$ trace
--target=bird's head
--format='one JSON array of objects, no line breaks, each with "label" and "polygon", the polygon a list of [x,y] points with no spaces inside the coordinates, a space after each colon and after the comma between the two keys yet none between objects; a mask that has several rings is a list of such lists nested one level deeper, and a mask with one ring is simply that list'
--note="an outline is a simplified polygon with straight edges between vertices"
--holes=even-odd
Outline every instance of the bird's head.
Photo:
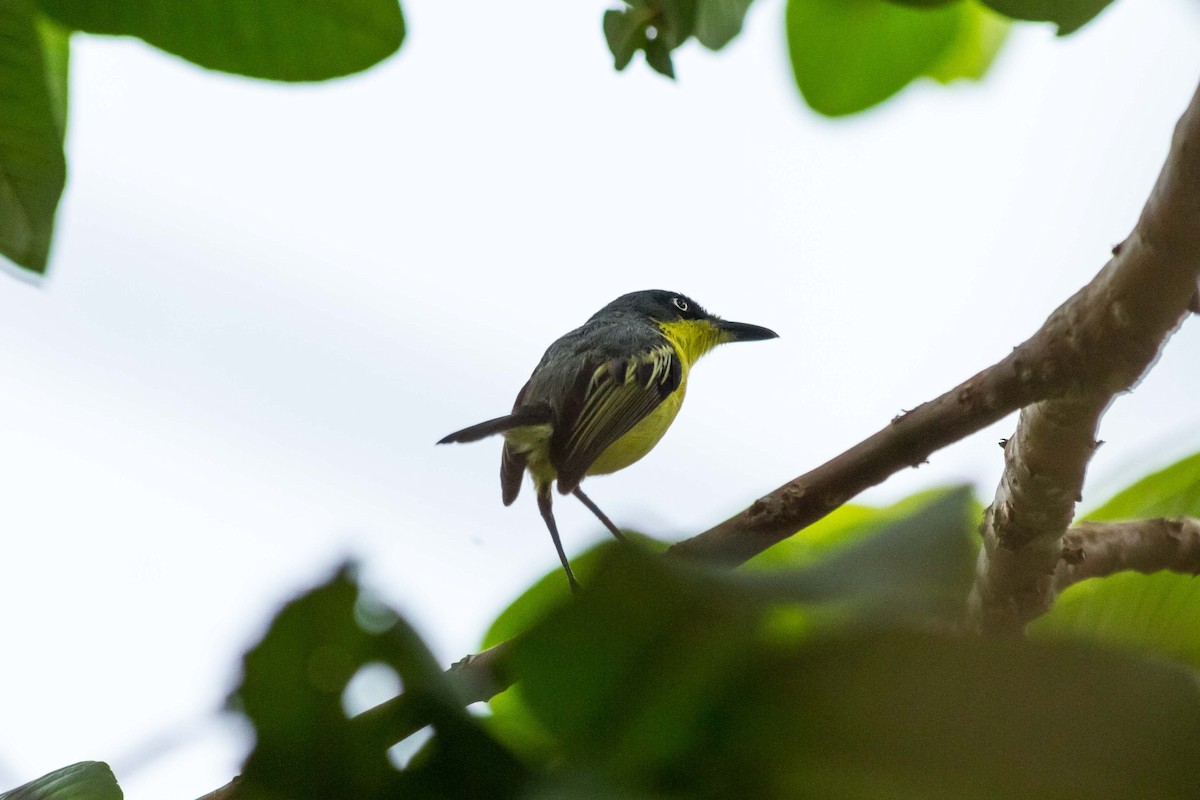
[{"label": "bird's head", "polygon": [[724,320],[708,312],[692,299],[680,293],[661,290],[646,290],[626,294],[611,302],[593,317],[627,314],[651,320],[675,346],[684,360],[690,364],[716,346],[727,342],[764,340],[778,337],[774,331],[757,325]]}]

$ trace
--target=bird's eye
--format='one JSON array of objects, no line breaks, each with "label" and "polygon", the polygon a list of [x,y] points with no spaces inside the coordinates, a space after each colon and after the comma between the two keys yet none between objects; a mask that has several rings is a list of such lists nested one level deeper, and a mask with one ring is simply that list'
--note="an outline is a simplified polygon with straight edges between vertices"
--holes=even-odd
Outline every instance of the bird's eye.
[{"label": "bird's eye", "polygon": [[672,301],[675,307],[681,311],[686,312],[689,307],[687,301],[679,297],[675,297]]}]

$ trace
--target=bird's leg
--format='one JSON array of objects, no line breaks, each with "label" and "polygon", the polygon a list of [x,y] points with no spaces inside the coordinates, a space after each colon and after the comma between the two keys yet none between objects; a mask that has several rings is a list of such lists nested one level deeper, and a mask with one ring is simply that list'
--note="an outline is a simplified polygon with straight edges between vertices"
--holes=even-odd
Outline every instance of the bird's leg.
[{"label": "bird's leg", "polygon": [[624,535],[615,525],[598,507],[595,503],[580,490],[577,486],[572,492],[587,508],[593,512],[618,541],[625,542],[629,541]]},{"label": "bird's leg", "polygon": [[537,493],[538,508],[546,524],[549,531],[573,593],[578,591],[580,586],[574,575],[564,551],[552,512],[550,490],[548,485],[544,490],[539,489]]}]

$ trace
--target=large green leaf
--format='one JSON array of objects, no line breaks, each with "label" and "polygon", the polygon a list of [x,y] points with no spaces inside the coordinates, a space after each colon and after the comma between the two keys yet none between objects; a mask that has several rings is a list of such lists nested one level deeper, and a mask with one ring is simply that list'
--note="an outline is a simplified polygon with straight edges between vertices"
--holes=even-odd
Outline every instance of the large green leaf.
[{"label": "large green leaf", "polygon": [[1049,612],[1031,623],[1029,630],[1031,635],[1047,638],[1069,636],[1115,645],[1169,657],[1200,670],[1200,577],[1164,572],[1148,575],[1126,572],[1113,576],[1086,580],[1065,590]]},{"label": "large green leaf", "polygon": [[45,75],[52,111],[61,142],[65,137],[68,114],[70,52],[69,47],[70,31],[64,28],[43,15],[38,15],[37,26],[43,49]]},{"label": "large green leaf", "polygon": [[103,762],[87,761],[64,767],[10,791],[0,793],[0,800],[122,800],[123,794],[109,766]]},{"label": "large green leaf", "polygon": [[927,75],[942,83],[947,83],[960,79],[980,80],[984,77],[1007,37],[1011,24],[1009,19],[975,2],[963,2],[963,16],[955,39],[939,59],[926,71]]},{"label": "large green leaf", "polygon": [[52,236],[55,212],[66,180],[66,167],[62,149],[62,126],[65,122],[66,70],[48,70],[46,66],[64,58],[66,42],[54,43],[45,50],[32,0],[7,0],[0,4],[0,110],[0,218],[0,253],[22,267],[36,273],[45,272]]},{"label": "large green leaf", "polygon": [[[515,797],[526,781],[525,769],[463,710],[462,701],[449,690],[435,661],[410,626],[389,610],[365,606],[349,569],[344,567],[331,580],[283,607],[261,642],[245,655],[244,675],[233,699],[254,725],[257,740],[242,772],[238,796],[257,799],[322,800],[341,797],[371,800],[388,798]],[[428,746],[402,770],[395,769],[388,760],[389,737],[386,722],[373,715],[348,716],[342,698],[352,678],[366,665],[390,666],[402,681],[408,706],[436,731]]]},{"label": "large green leaf", "polygon": [[1049,21],[1058,24],[1058,35],[1066,35],[1078,29],[1095,17],[1110,4],[1113,0],[984,0],[990,7],[1011,18],[1034,21]]},{"label": "large green leaf", "polygon": [[[794,601],[813,602],[861,601],[897,612],[942,615],[960,608],[971,583],[978,543],[974,531],[982,510],[967,487],[925,491],[881,510],[859,505],[843,506],[819,522],[758,555],[745,566],[749,571],[768,573],[769,579],[747,581],[771,596]],[[571,596],[560,569],[552,569],[501,612],[486,633],[482,646],[487,649],[527,631]],[[573,569],[586,585],[608,547],[607,543],[572,559]],[[662,552],[664,544],[634,534],[634,540],[648,552]]]},{"label": "large green leaf", "polygon": [[[755,587],[766,597],[809,603],[833,603],[874,621],[901,619],[954,621],[960,616],[973,579],[978,543],[975,531],[980,510],[968,486],[953,489],[924,493],[878,513],[880,520],[843,531],[846,542],[817,561],[795,569],[774,570],[761,577],[753,573],[738,580],[747,587]],[[807,529],[792,538],[806,539]]]},{"label": "large green leaf", "polygon": [[983,509],[966,487],[954,487],[923,491],[883,508],[854,504],[846,504],[807,528],[764,551],[747,562],[746,567],[752,569],[793,569],[809,567],[861,541],[877,535],[885,535],[888,529],[928,510],[930,506],[946,501],[960,513],[970,519],[979,520]]},{"label": "large green leaf", "polygon": [[[547,614],[570,599],[569,586],[562,569],[555,567],[534,583],[498,615],[486,633],[482,645],[484,649],[489,648],[511,639],[531,628]],[[602,558],[602,554],[608,545],[608,541],[572,558],[572,567],[579,580],[586,584]],[[626,535],[639,545],[657,553],[665,549],[665,545],[636,533],[626,531]]]},{"label": "large green leaf", "polygon": [[323,80],[362,71],[397,51],[406,32],[398,0],[221,0],[105,0],[38,0],[45,11],[66,26],[93,33],[137,36],[157,47],[208,68],[260,78],[287,81]]},{"label": "large green leaf", "polygon": [[1122,491],[1098,508],[1088,513],[1085,518],[1091,520],[1112,520],[1135,519],[1151,517],[1200,516],[1200,454],[1196,454],[1148,476]]},{"label": "large green leaf", "polygon": [[944,82],[961,77],[980,78],[1004,39],[1005,25],[972,0],[940,4],[901,5],[883,0],[789,0],[787,7],[787,35],[794,76],[803,97],[814,110],[830,116],[853,114],[884,101],[916,78],[927,75]]},{"label": "large green leaf", "polygon": [[598,784],[693,798],[865,798],[1188,797],[1194,791],[1193,760],[1200,747],[1200,689],[1188,670],[1088,646],[1032,644],[878,629],[784,640],[764,635],[754,594],[667,560],[642,558],[627,549],[615,548],[576,602],[564,606],[518,644],[513,656],[527,706],[561,743],[565,769],[596,776]]}]

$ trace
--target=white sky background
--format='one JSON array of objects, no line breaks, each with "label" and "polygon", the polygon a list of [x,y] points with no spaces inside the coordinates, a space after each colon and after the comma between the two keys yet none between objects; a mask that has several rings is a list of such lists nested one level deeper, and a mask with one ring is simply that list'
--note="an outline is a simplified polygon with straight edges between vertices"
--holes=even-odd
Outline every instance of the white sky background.
[{"label": "white sky background", "polygon": [[[475,649],[491,617],[557,560],[528,490],[511,510],[499,504],[498,442],[435,449],[444,433],[505,412],[546,345],[620,293],[645,287],[681,290],[725,317],[774,327],[781,339],[720,349],[695,372],[684,412],[656,452],[622,474],[589,482],[589,493],[615,521],[669,539],[700,531],[1000,358],[1097,271],[1134,223],[1200,72],[1200,8],[1189,2],[1119,3],[1077,35],[1056,41],[1046,26],[1021,26],[985,84],[917,85],[876,111],[840,122],[821,119],[802,107],[789,76],[778,0],[758,0],[743,36],[721,55],[690,45],[677,55],[678,83],[653,75],[641,61],[615,75],[599,28],[603,3],[405,3],[410,34],[399,56],[358,77],[315,86],[284,86],[208,73],[129,39],[74,38],[69,168],[50,279],[38,288],[0,276],[0,478],[5,568],[0,587],[0,638],[7,646],[0,701],[0,789],[80,759],[110,760],[131,800],[194,799],[235,775],[248,740],[235,721],[214,714],[236,677],[240,657],[284,598],[324,576],[342,556],[361,556],[370,582],[413,620],[445,663]],[[1192,319],[1174,339],[1153,374],[1109,412],[1085,504],[1093,505],[1137,475],[1200,448],[1200,323]],[[863,496],[878,504],[945,482],[974,481],[983,497],[993,491],[1011,418]],[[578,503],[559,501],[558,518],[569,553],[606,535]],[[182,744],[152,759],[156,744],[177,736]]]}]

